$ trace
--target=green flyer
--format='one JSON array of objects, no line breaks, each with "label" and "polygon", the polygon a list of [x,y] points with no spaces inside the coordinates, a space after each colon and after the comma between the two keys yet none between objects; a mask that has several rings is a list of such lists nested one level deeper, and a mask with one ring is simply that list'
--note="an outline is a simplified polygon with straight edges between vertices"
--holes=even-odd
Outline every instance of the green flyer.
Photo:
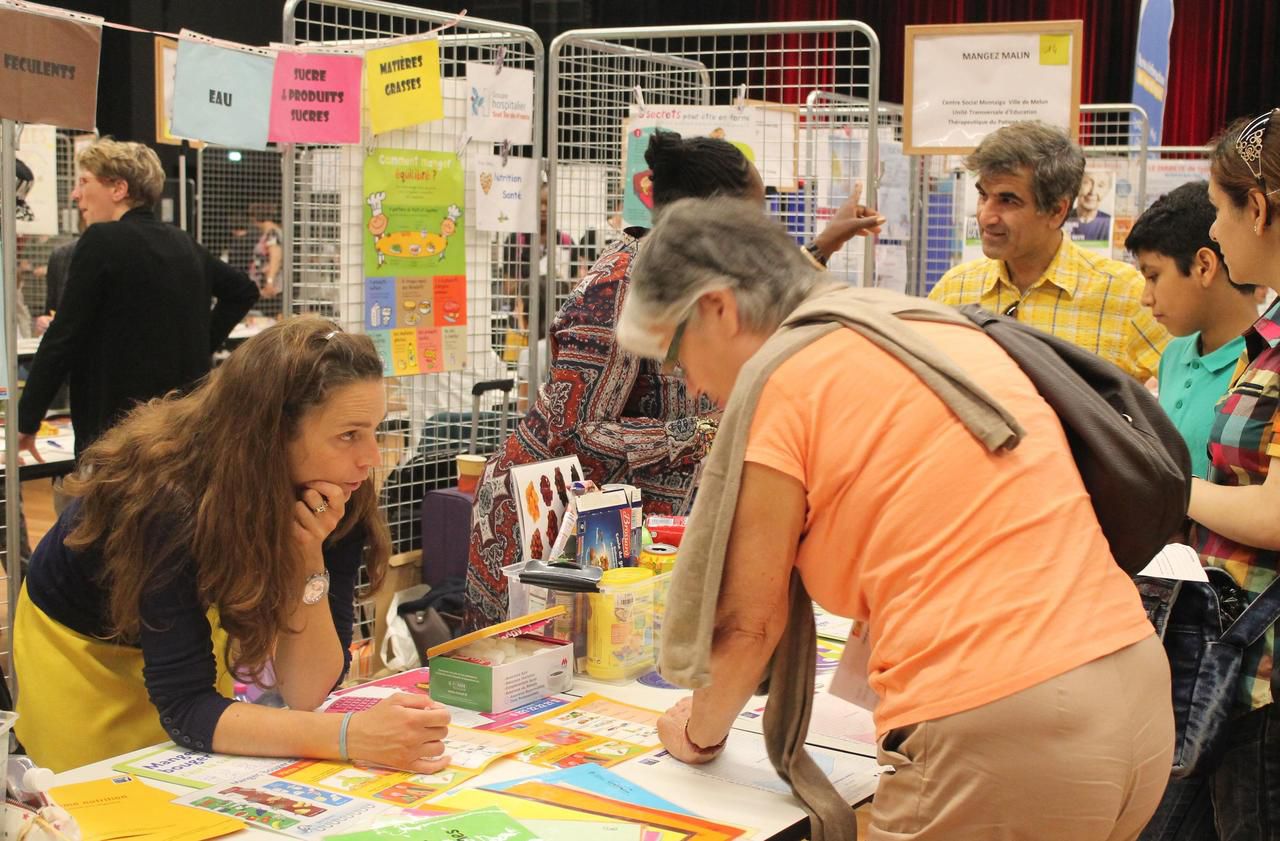
[{"label": "green flyer", "polygon": [[453,153],[375,148],[364,160],[364,208],[363,262],[365,277],[424,276],[464,276],[466,272],[463,214],[465,181],[462,164]]},{"label": "green flyer", "polygon": [[427,820],[390,826],[347,834],[326,836],[329,841],[539,841],[538,837],[499,808],[493,807]]}]

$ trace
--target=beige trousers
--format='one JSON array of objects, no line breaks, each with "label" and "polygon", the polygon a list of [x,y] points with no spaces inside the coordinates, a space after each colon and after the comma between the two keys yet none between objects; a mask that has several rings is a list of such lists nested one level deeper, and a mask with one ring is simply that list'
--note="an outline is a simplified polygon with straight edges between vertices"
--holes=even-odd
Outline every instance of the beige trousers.
[{"label": "beige trousers", "polygon": [[878,761],[894,769],[882,776],[874,800],[868,837],[872,841],[1124,841],[1136,839],[1158,805],[1170,775],[1174,735],[1169,669],[1163,648],[1154,636],[1008,697],[969,711],[889,731],[881,741]]}]

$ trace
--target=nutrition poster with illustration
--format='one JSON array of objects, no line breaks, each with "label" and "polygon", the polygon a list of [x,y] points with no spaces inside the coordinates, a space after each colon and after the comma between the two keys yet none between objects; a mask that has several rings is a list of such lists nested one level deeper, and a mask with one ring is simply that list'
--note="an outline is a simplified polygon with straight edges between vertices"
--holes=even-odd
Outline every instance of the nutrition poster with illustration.
[{"label": "nutrition poster with illustration", "polygon": [[652,134],[659,128],[677,132],[683,137],[705,136],[725,140],[739,149],[745,157],[759,168],[767,186],[783,180],[794,184],[795,174],[795,126],[791,125],[789,150],[793,157],[790,161],[765,160],[766,129],[761,109],[754,107],[724,106],[662,106],[633,109],[631,116],[622,122],[624,156],[623,215],[625,225],[650,226],[653,206],[652,173],[644,157]]},{"label": "nutrition poster with illustration", "polygon": [[387,375],[398,376],[459,370],[465,366],[467,313],[464,226],[464,173],[456,154],[376,148],[365,158],[363,256],[365,294],[363,327],[380,351]]}]

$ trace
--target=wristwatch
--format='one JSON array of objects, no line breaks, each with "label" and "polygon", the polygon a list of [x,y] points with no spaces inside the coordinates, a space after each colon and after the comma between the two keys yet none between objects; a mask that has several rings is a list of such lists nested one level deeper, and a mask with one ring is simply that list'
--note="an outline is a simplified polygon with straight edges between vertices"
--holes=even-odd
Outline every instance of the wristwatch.
[{"label": "wristwatch", "polygon": [[828,256],[819,247],[816,240],[808,241],[802,248],[816,262],[821,266],[825,268],[828,262]]},{"label": "wristwatch", "polygon": [[329,571],[325,570],[311,574],[305,581],[302,601],[306,605],[315,605],[324,599],[328,592],[330,583]]}]

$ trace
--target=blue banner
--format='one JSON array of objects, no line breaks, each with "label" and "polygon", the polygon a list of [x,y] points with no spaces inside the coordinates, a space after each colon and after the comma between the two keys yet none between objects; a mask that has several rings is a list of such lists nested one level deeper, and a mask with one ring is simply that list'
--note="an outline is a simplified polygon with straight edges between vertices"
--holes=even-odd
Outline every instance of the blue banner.
[{"label": "blue banner", "polygon": [[267,145],[274,61],[271,57],[184,39],[179,42],[175,77],[171,131],[176,135],[238,148],[265,149]]},{"label": "blue banner", "polygon": [[1139,18],[1132,101],[1146,110],[1149,120],[1147,141],[1150,146],[1160,145],[1161,141],[1170,57],[1169,44],[1174,15],[1173,0],[1142,0]]}]

